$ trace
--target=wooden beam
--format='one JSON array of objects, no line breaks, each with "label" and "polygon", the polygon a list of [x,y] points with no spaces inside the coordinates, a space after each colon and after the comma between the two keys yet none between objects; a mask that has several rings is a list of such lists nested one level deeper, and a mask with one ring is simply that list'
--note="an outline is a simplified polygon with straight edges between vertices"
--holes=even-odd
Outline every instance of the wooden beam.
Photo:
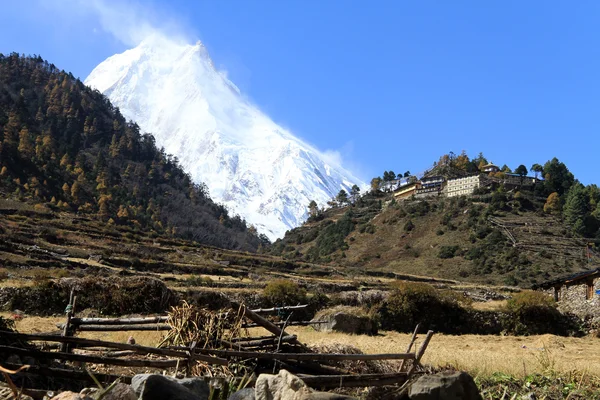
[{"label": "wooden beam", "polygon": [[[53,368],[37,365],[31,365],[29,369],[21,372],[18,374],[31,375],[39,375],[57,378],[61,378],[89,382],[94,382],[90,375],[86,372],[66,369]],[[131,377],[117,375],[98,373],[95,372],[94,375],[100,382],[105,383],[114,382],[115,380],[120,378],[122,383],[131,383]],[[4,363],[2,364],[8,368],[14,368],[19,366],[15,364]]]},{"label": "wooden beam", "polygon": [[352,375],[324,375],[318,376],[302,375],[298,375],[308,386],[321,389],[344,387],[360,387],[383,386],[392,385],[402,383],[407,380],[407,373],[395,373],[391,374],[374,374]]},{"label": "wooden beam", "polygon": [[71,318],[71,324],[80,326],[83,325],[124,325],[133,324],[147,324],[167,322],[169,318],[168,316],[158,316],[154,317],[130,318]]},{"label": "wooden beam", "polygon": [[80,325],[76,327],[77,331],[83,332],[86,331],[166,331],[171,330],[171,326],[166,324],[140,325],[133,324],[131,325]]},{"label": "wooden beam", "polygon": [[[204,354],[216,355],[222,357],[236,357],[275,360],[321,361],[337,361],[352,360],[356,361],[379,360],[414,360],[416,357],[414,353],[395,353],[373,354],[350,354],[328,353],[271,353],[248,351],[222,350],[208,349],[200,349],[198,348],[194,351]],[[178,347],[170,347],[178,350],[187,349],[186,347]]]},{"label": "wooden beam", "polygon": [[273,312],[283,310],[283,311],[301,309],[308,307],[308,303],[304,305],[290,306],[277,307],[262,309],[262,308],[250,310],[253,312],[256,313],[262,313]]},{"label": "wooden beam", "polygon": [[[329,323],[328,322],[330,321],[292,321],[288,322],[287,326],[306,326]],[[262,326],[262,325],[255,323],[253,324],[243,324],[242,327],[244,328],[248,328]],[[274,322],[273,324],[279,327],[283,326],[285,322]]]},{"label": "wooden beam", "polygon": [[[34,341],[44,341],[64,343],[69,343],[82,346],[87,346],[102,347],[123,350],[131,350],[141,354],[154,354],[180,358],[188,358],[188,353],[184,352],[190,349],[185,347],[183,351],[179,351],[168,349],[129,344],[127,343],[120,343],[75,337],[64,337],[46,334],[27,334],[8,332],[2,332],[3,338],[13,338],[17,340]],[[228,360],[194,354],[196,360],[214,364],[227,365]]]},{"label": "wooden beam", "polygon": [[[232,301],[231,304],[234,309],[238,309],[242,308],[244,315],[252,321],[258,324],[266,329],[273,334],[279,337],[283,334],[283,336],[288,336],[288,334],[270,321],[266,319],[249,309],[244,305],[240,305],[239,303]],[[291,343],[301,346],[304,350],[309,351],[309,349],[301,343],[298,339],[294,339]]]},{"label": "wooden beam", "polygon": [[164,369],[174,367],[179,364],[179,360],[130,360],[118,359],[107,357],[82,355],[78,354],[73,354],[61,352],[50,352],[0,345],[0,353],[9,354],[15,354],[27,356],[39,359],[56,359],[91,363],[133,367],[152,367]]}]

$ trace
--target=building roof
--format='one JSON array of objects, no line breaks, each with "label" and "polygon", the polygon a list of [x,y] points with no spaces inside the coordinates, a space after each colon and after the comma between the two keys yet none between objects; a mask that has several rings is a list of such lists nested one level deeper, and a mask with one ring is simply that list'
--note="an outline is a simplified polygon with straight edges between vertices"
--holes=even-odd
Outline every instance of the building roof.
[{"label": "building roof", "polygon": [[545,289],[559,285],[566,284],[572,284],[577,282],[591,277],[600,276],[600,267],[598,268],[592,269],[585,271],[558,278],[537,284],[532,286],[533,289]]},{"label": "building roof", "polygon": [[499,168],[499,167],[492,163],[489,163],[481,167],[483,169],[491,167],[494,167]]}]

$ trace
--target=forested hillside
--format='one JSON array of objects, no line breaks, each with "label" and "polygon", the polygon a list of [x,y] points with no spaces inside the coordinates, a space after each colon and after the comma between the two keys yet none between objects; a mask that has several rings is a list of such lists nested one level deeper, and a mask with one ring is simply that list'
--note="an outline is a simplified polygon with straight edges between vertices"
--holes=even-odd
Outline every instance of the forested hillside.
[{"label": "forested hillside", "polygon": [[5,56],[0,53],[0,193],[35,202],[41,207],[76,212],[96,217],[110,224],[127,224],[137,229],[150,230],[224,248],[257,249],[265,238],[251,228],[238,216],[230,216],[224,206],[216,204],[211,200],[206,186],[194,183],[178,164],[178,160],[157,147],[151,133],[142,133],[136,124],[126,121],[117,108],[113,107],[107,98],[85,86],[80,80],[38,57],[27,57],[16,54]]},{"label": "forested hillside", "polygon": [[[499,171],[484,175],[490,183],[468,196],[446,197],[442,194],[430,197],[395,199],[392,183],[398,177],[391,170],[372,180],[371,190],[363,195],[340,193],[327,210],[320,210],[314,205],[309,208],[312,215],[304,225],[288,232],[284,238],[275,242],[270,251],[285,258],[333,265],[348,271],[373,271],[432,276],[493,284],[528,286],[556,276],[587,269],[600,263],[600,189],[595,185],[584,186],[576,180],[565,164],[554,158],[542,164],[535,164],[530,168],[539,178],[533,186],[521,187],[517,184],[506,187],[500,183],[505,176],[513,172],[505,165]],[[464,154],[457,157],[443,156],[428,172],[434,176],[459,177],[478,173],[480,167],[488,163],[482,155],[472,160]],[[517,183],[519,174],[526,175],[528,168],[521,165],[515,168]],[[404,176],[409,180],[418,180],[407,172]]]}]

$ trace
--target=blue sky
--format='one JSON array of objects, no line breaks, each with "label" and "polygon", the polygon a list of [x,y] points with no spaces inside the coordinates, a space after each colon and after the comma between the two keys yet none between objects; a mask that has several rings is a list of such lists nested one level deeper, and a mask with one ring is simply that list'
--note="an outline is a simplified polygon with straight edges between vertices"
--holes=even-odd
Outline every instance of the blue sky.
[{"label": "blue sky", "polygon": [[600,140],[600,2],[516,1],[456,1],[258,0],[193,1],[23,0],[2,5],[0,20],[0,52],[35,53],[84,79],[93,67],[111,55],[133,46],[147,30],[158,29],[193,41],[201,39],[217,66],[255,103],[273,119],[321,150],[339,151],[346,166],[366,180],[387,170],[417,172],[425,169],[443,153],[465,150],[474,157],[481,150],[491,161],[514,168],[520,164],[542,163],[556,155],[584,183],[598,183]]}]

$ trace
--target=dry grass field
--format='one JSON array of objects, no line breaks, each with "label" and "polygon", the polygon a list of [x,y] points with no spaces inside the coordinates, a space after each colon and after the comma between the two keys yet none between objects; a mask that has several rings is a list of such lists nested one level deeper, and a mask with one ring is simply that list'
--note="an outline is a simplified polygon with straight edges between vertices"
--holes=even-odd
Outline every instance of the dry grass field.
[{"label": "dry grass field", "polygon": [[[544,373],[552,370],[562,373],[568,373],[575,370],[582,371],[595,375],[600,375],[600,339],[589,337],[579,338],[561,337],[552,335],[530,336],[519,336],[465,335],[458,336],[435,334],[422,360],[426,364],[437,366],[450,366],[470,372],[475,375],[488,375],[495,372],[501,372],[521,377],[534,373]],[[383,332],[377,336],[351,335],[336,333],[326,333],[318,332],[309,327],[290,327],[289,331],[297,335],[306,344],[323,344],[332,343],[352,345],[367,353],[404,352],[412,335],[393,332]]]}]

